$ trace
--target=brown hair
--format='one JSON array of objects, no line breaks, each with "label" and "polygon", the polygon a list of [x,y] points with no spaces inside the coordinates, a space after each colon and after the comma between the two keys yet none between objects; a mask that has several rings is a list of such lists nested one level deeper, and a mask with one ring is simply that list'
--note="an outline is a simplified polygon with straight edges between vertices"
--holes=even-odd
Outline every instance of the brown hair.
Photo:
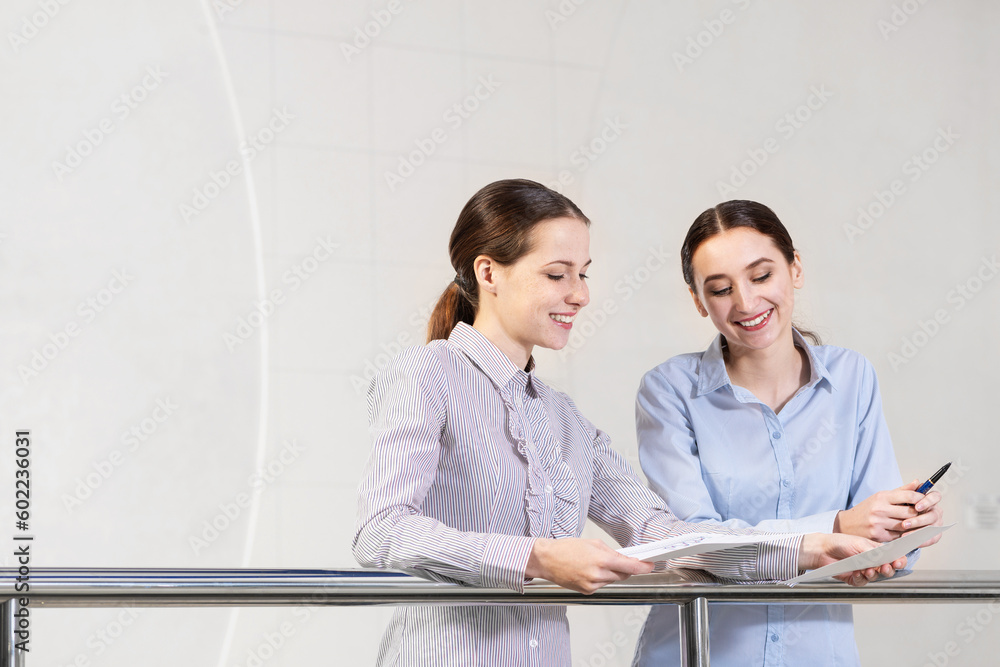
[{"label": "brown hair", "polygon": [[[740,227],[752,229],[770,238],[790,265],[794,260],[796,251],[789,233],[773,211],[765,205],[750,200],[730,200],[708,209],[698,216],[689,229],[681,249],[682,272],[686,284],[694,291],[692,259],[695,252],[701,244],[718,234],[731,229]],[[822,344],[819,335],[796,325],[795,328],[804,336],[817,345]]]},{"label": "brown hair", "polygon": [[565,196],[534,181],[519,179],[495,181],[475,193],[462,210],[450,237],[449,250],[452,265],[456,272],[456,279],[445,288],[434,309],[428,325],[428,341],[447,338],[458,321],[473,324],[479,305],[478,283],[473,269],[476,257],[485,255],[502,265],[510,265],[532,250],[532,230],[541,221],[564,217],[575,218],[589,225],[590,221],[574,203]]}]

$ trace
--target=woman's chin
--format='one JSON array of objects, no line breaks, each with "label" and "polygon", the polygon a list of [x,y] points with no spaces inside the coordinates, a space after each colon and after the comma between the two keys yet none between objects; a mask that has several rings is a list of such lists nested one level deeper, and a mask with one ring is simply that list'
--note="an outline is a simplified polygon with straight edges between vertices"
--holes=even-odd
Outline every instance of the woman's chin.
[{"label": "woman's chin", "polygon": [[546,340],[540,341],[537,344],[538,347],[559,351],[567,346],[569,341],[569,333],[568,331],[563,335],[548,336]]}]

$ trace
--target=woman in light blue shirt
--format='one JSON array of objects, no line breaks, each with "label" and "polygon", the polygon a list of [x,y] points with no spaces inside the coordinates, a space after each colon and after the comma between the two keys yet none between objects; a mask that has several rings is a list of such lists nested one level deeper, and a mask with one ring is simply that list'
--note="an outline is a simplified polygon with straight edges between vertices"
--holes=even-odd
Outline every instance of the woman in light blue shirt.
[{"label": "woman in light blue shirt", "polygon": [[[638,393],[636,411],[640,463],[651,485],[680,519],[780,532],[844,532],[884,542],[924,525],[940,525],[939,493],[916,494],[916,482],[902,486],[885,420],[875,372],[864,356],[843,348],[819,345],[813,334],[793,328],[794,290],[803,286],[803,265],[784,226],[767,206],[748,201],[730,201],[703,212],[689,230],[681,252],[683,274],[700,315],[710,318],[720,333],[705,352],[676,356],[645,374]],[[716,605],[709,607],[713,666],[788,665],[859,665],[850,605]],[[637,665],[679,665],[676,612],[671,605],[653,606],[636,650]]]}]

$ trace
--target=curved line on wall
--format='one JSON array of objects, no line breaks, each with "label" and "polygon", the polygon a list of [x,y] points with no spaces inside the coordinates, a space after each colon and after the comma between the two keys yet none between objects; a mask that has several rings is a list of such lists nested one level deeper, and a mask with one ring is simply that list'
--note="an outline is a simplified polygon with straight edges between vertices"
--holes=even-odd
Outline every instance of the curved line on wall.
[{"label": "curved line on wall", "polygon": [[[260,382],[258,435],[254,466],[255,473],[262,476],[266,449],[269,386],[268,351],[269,347],[268,324],[265,318],[259,329],[260,351]],[[216,54],[238,141],[246,134],[226,56],[207,0],[200,0],[213,48]],[[257,290],[258,300],[263,301],[266,296],[266,288],[263,255],[261,226],[255,185],[249,161],[244,153],[240,152],[248,195],[248,204],[254,245],[257,274]],[[260,494],[253,494],[248,515],[248,524],[241,567],[249,566],[255,539],[260,506]],[[223,667],[227,665],[241,608],[235,607],[230,614],[220,652],[218,666]]]}]

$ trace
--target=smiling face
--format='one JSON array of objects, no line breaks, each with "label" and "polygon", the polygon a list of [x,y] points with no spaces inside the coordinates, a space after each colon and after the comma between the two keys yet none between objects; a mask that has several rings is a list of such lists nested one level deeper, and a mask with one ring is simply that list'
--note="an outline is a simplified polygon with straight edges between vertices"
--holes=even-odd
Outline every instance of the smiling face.
[{"label": "smiling face", "polygon": [[792,315],[794,304],[794,290],[803,286],[802,266],[798,254],[790,265],[770,237],[750,228],[736,227],[713,236],[699,246],[692,256],[693,280],[691,291],[697,308],[702,315],[710,318],[715,326],[726,338],[731,351],[766,349],[778,340],[791,340]]},{"label": "smiling face", "polygon": [[480,306],[474,326],[482,332],[522,369],[535,345],[558,350],[567,344],[575,317],[589,301],[589,289],[586,283],[586,270],[590,263],[588,226],[576,218],[557,218],[543,221],[535,225],[531,233],[531,250],[511,265],[504,266],[483,255],[476,259],[475,268],[480,290]]}]

